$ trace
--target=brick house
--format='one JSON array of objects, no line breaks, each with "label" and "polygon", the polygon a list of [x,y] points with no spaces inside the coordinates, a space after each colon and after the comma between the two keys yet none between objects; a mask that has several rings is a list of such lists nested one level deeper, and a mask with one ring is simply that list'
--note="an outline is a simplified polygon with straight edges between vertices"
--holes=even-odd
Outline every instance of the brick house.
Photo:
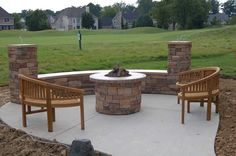
[{"label": "brick house", "polygon": [[14,18],[6,11],[1,7],[0,8],[0,30],[9,30],[14,29]]},{"label": "brick house", "polygon": [[[50,21],[52,29],[61,30],[71,30],[78,29],[82,28],[82,14],[86,12],[89,12],[89,9],[86,7],[70,7],[65,9],[64,9],[60,11],[56,17],[50,17],[49,21]],[[95,22],[94,24],[94,28],[97,29],[98,29],[98,19],[96,16],[92,15]]]}]

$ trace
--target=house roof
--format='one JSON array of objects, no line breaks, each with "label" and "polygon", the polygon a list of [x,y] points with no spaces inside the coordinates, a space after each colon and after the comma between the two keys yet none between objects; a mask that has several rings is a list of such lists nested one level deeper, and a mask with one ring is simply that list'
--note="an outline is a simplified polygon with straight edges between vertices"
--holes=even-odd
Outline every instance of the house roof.
[{"label": "house roof", "polygon": [[[66,16],[70,18],[78,18],[82,17],[82,14],[86,12],[86,8],[84,7],[75,7],[71,6],[73,7],[66,8],[56,13],[56,15],[55,19],[58,19],[59,17]],[[96,16],[92,14],[92,16],[95,20],[97,18]]]},{"label": "house roof", "polygon": [[1,7],[0,8],[0,18],[7,18],[5,17],[10,18],[13,17],[6,11]]},{"label": "house roof", "polygon": [[68,7],[70,8],[66,8],[62,10],[61,10],[57,16],[57,17],[61,16],[76,17],[81,17],[84,12],[85,12],[85,8],[79,7]]},{"label": "house roof", "polygon": [[219,13],[215,14],[210,14],[208,20],[208,21],[212,21],[215,17],[217,20],[224,21],[228,21],[229,19],[229,17],[224,13]]},{"label": "house roof", "polygon": [[132,11],[126,11],[128,12],[123,12],[123,18],[125,18],[127,20],[136,20],[138,18],[139,14],[135,11],[131,12]]}]

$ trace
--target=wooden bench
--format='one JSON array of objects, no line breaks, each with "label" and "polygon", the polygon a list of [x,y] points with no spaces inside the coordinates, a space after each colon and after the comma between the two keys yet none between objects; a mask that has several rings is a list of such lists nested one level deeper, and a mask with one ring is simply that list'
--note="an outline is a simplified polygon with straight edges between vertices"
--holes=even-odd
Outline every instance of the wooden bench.
[{"label": "wooden bench", "polygon": [[180,98],[182,101],[182,106],[181,119],[182,125],[184,122],[185,102],[186,100],[187,102],[187,112],[190,113],[190,102],[200,102],[202,107],[205,101],[206,103],[207,101],[207,120],[211,120],[211,108],[212,102],[216,104],[216,113],[218,113],[219,95],[219,74],[220,68],[218,67],[208,67],[204,68],[200,68],[180,73],[179,76],[178,82],[176,84],[179,89],[178,98],[178,103],[180,103]]},{"label": "wooden bench", "polygon": [[[55,108],[70,107],[76,106],[80,106],[81,130],[82,129],[83,131],[85,127],[84,124],[84,111],[83,94],[83,90],[79,89],[61,86],[54,84],[49,83],[35,78],[29,77],[21,74],[19,75],[20,89],[20,98],[22,106],[22,116],[23,126],[25,127],[27,126],[26,119],[26,115],[30,114],[43,112],[47,112],[48,129],[49,133],[53,131],[53,121],[55,121]],[[37,107],[41,107],[40,108],[39,110],[33,110],[32,111],[31,106]]]}]

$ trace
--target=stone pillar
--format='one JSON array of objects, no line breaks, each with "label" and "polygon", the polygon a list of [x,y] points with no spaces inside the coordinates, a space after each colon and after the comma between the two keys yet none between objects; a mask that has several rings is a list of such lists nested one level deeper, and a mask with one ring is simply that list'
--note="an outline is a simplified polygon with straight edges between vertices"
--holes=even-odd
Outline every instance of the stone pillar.
[{"label": "stone pillar", "polygon": [[14,103],[20,103],[19,96],[19,85],[18,74],[22,74],[29,75],[35,77],[37,77],[38,70],[37,55],[37,46],[33,44],[11,44],[13,45],[8,45],[9,69],[9,77],[10,97],[10,101]]},{"label": "stone pillar", "polygon": [[167,80],[168,78],[169,88],[175,92],[176,90],[176,84],[179,72],[186,71],[190,69],[191,69],[191,52],[192,42],[188,41],[172,41],[168,42],[168,75]]}]

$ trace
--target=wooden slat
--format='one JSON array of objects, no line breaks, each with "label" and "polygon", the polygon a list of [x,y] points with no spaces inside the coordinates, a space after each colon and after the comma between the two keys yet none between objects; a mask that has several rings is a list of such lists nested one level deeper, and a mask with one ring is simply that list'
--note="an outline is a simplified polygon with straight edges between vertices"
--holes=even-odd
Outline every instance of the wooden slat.
[{"label": "wooden slat", "polygon": [[[220,69],[217,67],[210,67],[206,68],[194,69],[192,70],[180,73],[178,78],[179,82],[177,84],[181,93],[178,94],[178,100],[181,99],[182,101],[182,123],[184,123],[184,101],[187,100],[188,102],[188,106],[190,101],[206,101],[208,102],[207,107],[207,120],[210,120],[211,106],[212,99],[217,99],[216,102],[216,107],[218,110],[219,85],[219,73]],[[217,113],[219,111],[217,110],[216,110]]]},{"label": "wooden slat", "polygon": [[53,131],[52,121],[55,121],[55,116],[54,111],[55,107],[63,107],[76,106],[80,106],[81,114],[81,129],[84,129],[84,121],[83,94],[84,94],[83,90],[79,89],[66,87],[57,85],[42,81],[41,80],[29,77],[19,74],[20,82],[20,95],[22,103],[23,127],[24,126],[26,126],[26,114],[38,113],[43,111],[45,110],[30,111],[26,112],[25,106],[27,105],[31,106],[42,107],[46,107],[47,112],[48,116],[48,131]]}]

